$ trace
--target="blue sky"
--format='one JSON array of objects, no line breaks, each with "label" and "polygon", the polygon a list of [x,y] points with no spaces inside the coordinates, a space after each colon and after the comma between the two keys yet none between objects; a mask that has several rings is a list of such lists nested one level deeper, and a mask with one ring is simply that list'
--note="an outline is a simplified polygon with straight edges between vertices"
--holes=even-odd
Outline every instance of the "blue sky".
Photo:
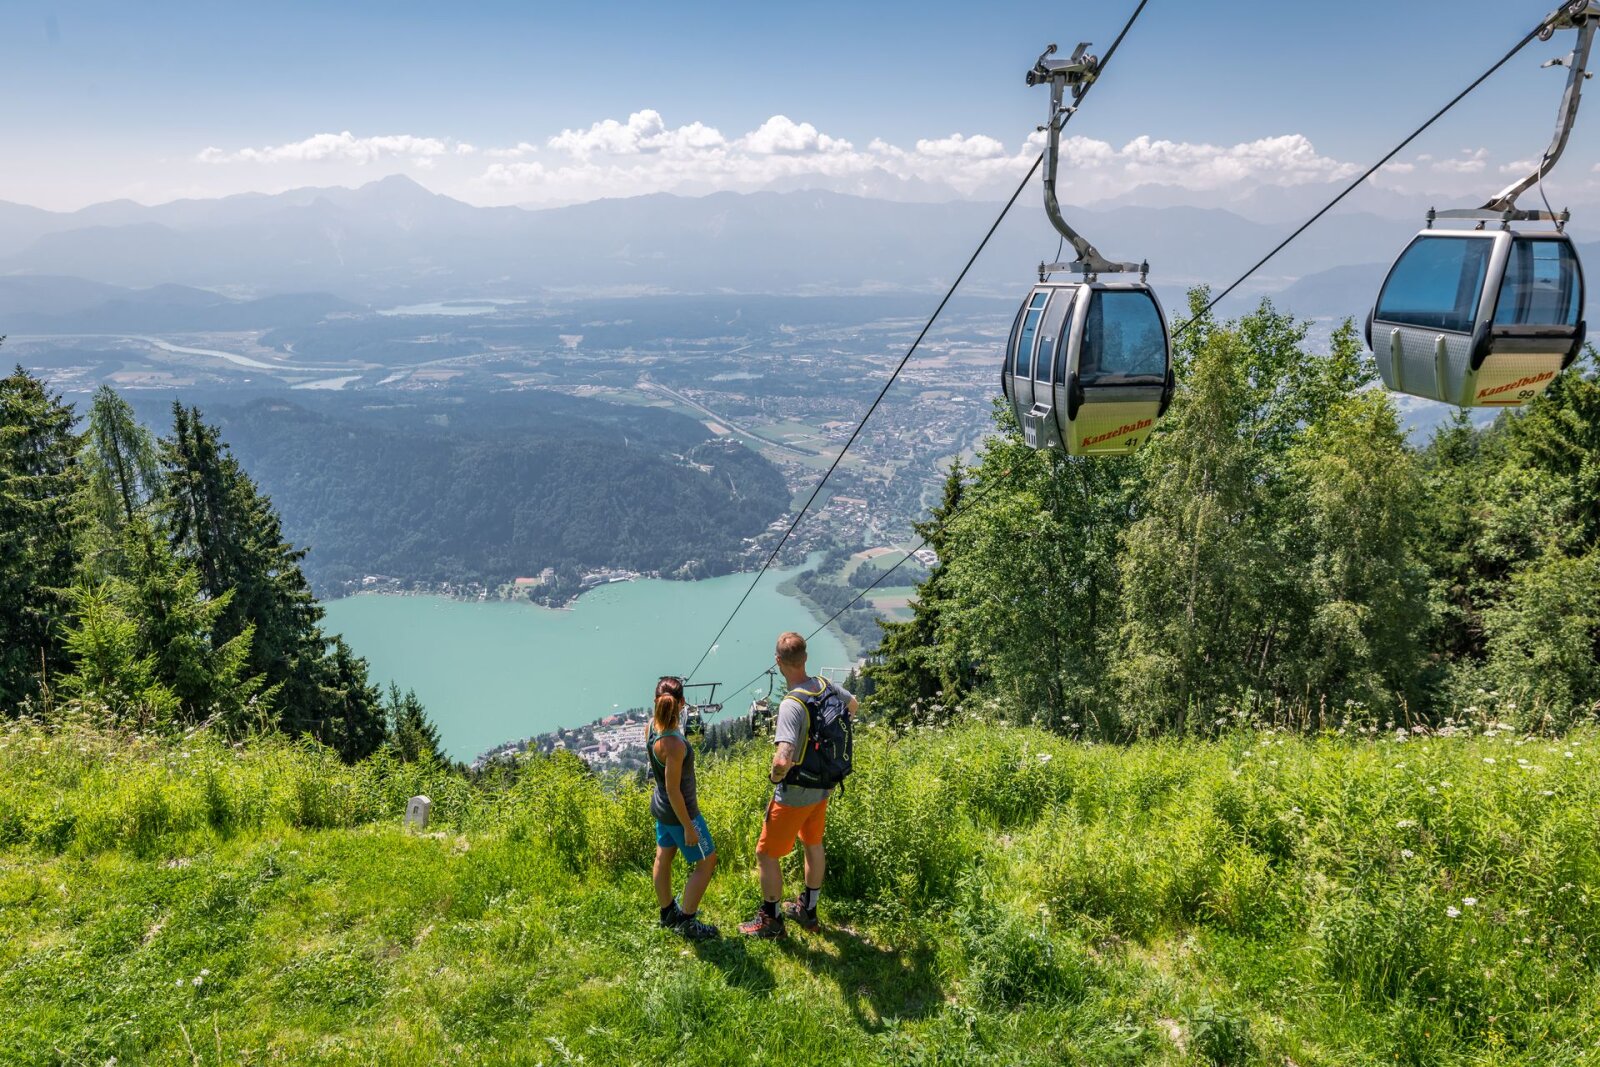
[{"label": "blue sky", "polygon": [[[0,33],[12,45],[0,73],[0,133],[8,147],[0,167],[0,198],[60,209],[126,195],[145,202],[312,184],[353,184],[398,172],[475,203],[552,203],[662,189],[692,192],[802,182],[814,174],[847,188],[880,172],[910,180],[928,195],[992,196],[1008,184],[1046,101],[1021,75],[1046,42],[1109,44],[1133,3],[631,4],[592,6],[513,3],[59,3],[13,0],[0,9]],[[1344,0],[1337,5],[1153,0],[1072,130],[1087,199],[1146,182],[1184,184],[1196,201],[1251,185],[1328,181],[1373,158],[1501,53],[1546,12],[1553,0],[1466,0],[1450,5]],[[1384,176],[1399,190],[1491,193],[1514,161],[1536,157],[1548,139],[1563,75],[1537,64],[1571,48],[1571,32],[1528,50],[1402,158],[1413,169]],[[1600,200],[1598,109],[1592,100],[1551,190],[1572,200]]]}]

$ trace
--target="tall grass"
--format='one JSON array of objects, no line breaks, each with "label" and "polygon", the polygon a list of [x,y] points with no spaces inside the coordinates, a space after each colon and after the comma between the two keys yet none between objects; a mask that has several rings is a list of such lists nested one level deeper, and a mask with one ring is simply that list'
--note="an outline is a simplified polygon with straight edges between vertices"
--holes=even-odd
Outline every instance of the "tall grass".
[{"label": "tall grass", "polygon": [[[916,955],[878,957],[855,943],[807,966],[804,981],[819,982],[831,967],[907,968],[901,1019],[863,1016],[829,1039],[841,1054],[913,1060],[946,1039],[1004,1062],[1010,1034],[1046,1029],[1096,1063],[1127,1043],[1129,1063],[1149,1058],[1211,1062],[1587,1062],[1600,1042],[1600,735],[1587,729],[1553,741],[1494,730],[1450,736],[1399,733],[1360,740],[1245,731],[1216,740],[1094,747],[1026,729],[974,725],[901,737],[863,729],[856,774],[829,810],[827,910],[867,939],[913,946]],[[378,926],[403,959],[435,923],[452,925],[453,951],[487,969],[481,983],[437,977],[429,1011],[471,1034],[475,997],[509,1011],[526,996],[494,985],[495,961],[569,954],[628,972],[635,918],[652,908],[646,878],[654,847],[644,787],[631,779],[598,777],[570,756],[532,758],[490,788],[430,766],[374,759],[351,768],[314,745],[267,739],[234,746],[202,732],[177,742],[15,723],[0,733],[0,852],[7,865],[131,863],[156,867],[245,849],[250,865],[199,913],[245,923],[249,896],[282,858],[271,842],[366,827],[360,844],[322,846],[382,868],[389,852],[413,908],[373,903],[360,921]],[[378,1020],[396,998],[398,972],[334,937],[300,952],[264,949],[266,996],[284,1012]],[[739,910],[755,902],[750,868],[766,796],[766,751],[750,744],[702,760],[700,801],[724,860],[708,909]],[[694,1012],[752,1032],[789,1014],[741,985],[764,959],[686,973],[662,956],[638,1010],[652,1027]],[[572,1055],[644,1048],[599,993],[578,979],[559,1039]],[[52,1010],[32,956],[10,952],[24,978],[0,980],[0,993],[37,1022]],[[438,852],[421,852],[393,829],[412,793],[431,795]],[[330,861],[330,879],[352,879],[350,860]],[[860,1000],[843,987],[828,994],[843,1010]],[[730,1037],[734,1059],[757,1047]],[[338,990],[305,1003],[305,989]]]}]

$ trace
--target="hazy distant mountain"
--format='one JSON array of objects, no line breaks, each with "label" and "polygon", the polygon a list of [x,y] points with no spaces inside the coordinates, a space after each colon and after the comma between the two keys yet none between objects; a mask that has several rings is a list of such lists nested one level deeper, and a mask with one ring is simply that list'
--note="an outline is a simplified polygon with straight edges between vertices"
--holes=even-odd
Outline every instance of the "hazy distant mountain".
[{"label": "hazy distant mountain", "polygon": [[1301,318],[1329,317],[1338,318],[1352,317],[1361,323],[1373,305],[1390,263],[1386,262],[1336,267],[1300,278],[1273,297],[1276,306]]},{"label": "hazy distant mountain", "polygon": [[[0,275],[57,275],[140,289],[170,283],[250,296],[321,290],[364,303],[475,296],[648,291],[814,293],[936,289],[947,283],[992,221],[999,204],[935,199],[906,203],[817,189],[685,197],[666,194],[597,201],[547,210],[472,207],[396,175],[356,189],[301,189],[275,195],[252,194],[143,207],[124,200],[63,214],[0,204]],[[1225,284],[1290,232],[1288,223],[1263,220],[1268,192],[1258,189],[1250,202],[1221,207],[1110,205],[1069,209],[1074,222],[1109,257],[1149,260],[1152,280],[1170,294],[1196,283]],[[1241,290],[1249,299],[1333,268],[1389,260],[1414,231],[1414,224],[1368,211],[1346,211],[1321,221]],[[1037,263],[1055,256],[1056,238],[1036,201],[1024,200],[1001,227],[968,280],[975,293],[1009,293],[1027,284]]]},{"label": "hazy distant mountain", "polygon": [[129,289],[72,277],[19,275],[0,278],[0,333],[30,334],[228,330],[262,329],[312,323],[336,313],[361,311],[363,307],[325,293],[290,293],[250,300],[236,300],[206,290],[170,284],[141,289]]}]

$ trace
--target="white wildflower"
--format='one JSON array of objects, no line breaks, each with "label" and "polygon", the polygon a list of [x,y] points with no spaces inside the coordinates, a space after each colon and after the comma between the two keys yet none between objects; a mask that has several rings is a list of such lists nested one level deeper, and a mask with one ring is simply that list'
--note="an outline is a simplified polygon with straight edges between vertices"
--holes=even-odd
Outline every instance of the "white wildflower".
[{"label": "white wildflower", "polygon": [[1477,903],[1477,898],[1473,897],[1465,897],[1462,903],[1467,907],[1474,907]]},{"label": "white wildflower", "polygon": [[1483,762],[1488,765],[1495,765],[1497,761],[1491,757],[1483,757]]},{"label": "white wildflower", "polygon": [[1040,753],[1038,757],[1040,763],[1043,764],[1050,762],[1053,757],[1051,753]]},{"label": "white wildflower", "polygon": [[1397,829],[1406,829],[1414,827],[1417,825],[1416,820],[1412,819],[1401,819],[1396,824]]},{"label": "white wildflower", "polygon": [[1415,854],[1411,849],[1402,849],[1401,854],[1402,858],[1408,860],[1413,858]]},{"label": "white wildflower", "polygon": [[1460,917],[1461,911],[1453,906],[1449,906],[1446,910],[1447,917],[1453,918]]}]

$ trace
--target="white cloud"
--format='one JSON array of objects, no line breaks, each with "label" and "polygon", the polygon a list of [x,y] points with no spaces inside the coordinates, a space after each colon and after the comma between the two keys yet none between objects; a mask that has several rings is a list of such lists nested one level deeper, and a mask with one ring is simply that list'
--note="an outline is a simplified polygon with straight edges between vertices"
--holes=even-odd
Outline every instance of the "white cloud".
[{"label": "white cloud", "polygon": [[1243,182],[1288,186],[1335,180],[1360,174],[1359,167],[1320,155],[1308,139],[1297,133],[1226,146],[1155,140],[1143,135],[1126,144],[1111,162],[1122,165],[1133,178],[1181,185],[1190,188],[1220,188]]},{"label": "white cloud", "polygon": [[[921,139],[916,142],[916,153],[931,158],[988,159],[997,158],[1005,154],[1004,146],[1000,141],[982,134],[967,137],[958,133],[939,139]],[[875,146],[884,142],[874,141]]]},{"label": "white cloud", "polygon": [[537,153],[538,149],[536,146],[524,141],[514,146],[505,148],[492,148],[484,151],[484,155],[491,158],[519,158]]},{"label": "white cloud", "polygon": [[596,154],[630,155],[659,152],[675,149],[692,152],[719,148],[726,143],[720,131],[697,122],[677,128],[667,128],[659,111],[645,109],[631,114],[625,123],[607,119],[595,123],[587,130],[566,129],[547,140],[548,147],[584,161]]},{"label": "white cloud", "polygon": [[[209,164],[252,162],[303,166],[339,164],[354,168],[381,162],[434,171],[436,185],[475,201],[561,203],[666,191],[695,195],[721,190],[823,188],[874,196],[999,198],[1008,195],[1044,146],[1046,135],[1036,130],[1011,143],[983,133],[954,132],[897,146],[881,136],[859,143],[780,113],[735,136],[698,120],[672,126],[658,110],[641,108],[622,119],[605,118],[582,127],[486,147],[454,139],[408,135],[357,137],[350,132],[318,134],[297,142],[232,150],[209,146],[195,158]],[[1188,190],[1194,203],[1248,197],[1255,188],[1309,186],[1353,178],[1362,166],[1322,154],[1306,136],[1293,133],[1230,144],[1199,143],[1142,135],[1120,144],[1091,137],[1067,136],[1062,143],[1063,197],[1077,203],[1121,197],[1142,184]],[[1385,165],[1377,180],[1391,187],[1464,186],[1485,170],[1520,171],[1531,164],[1494,162],[1483,148],[1445,159],[1421,155]]]},{"label": "white cloud", "polygon": [[1461,157],[1434,161],[1431,169],[1436,172],[1450,174],[1475,174],[1484,171],[1487,166],[1488,151],[1482,147],[1469,152],[1464,151]]},{"label": "white cloud", "polygon": [[497,162],[490,165],[480,180],[490,185],[506,187],[528,186],[541,183],[547,176],[546,168],[538,162],[502,163]]},{"label": "white cloud", "polygon": [[406,134],[357,138],[349,130],[337,134],[321,133],[297,142],[259,148],[244,148],[230,153],[214,146],[205,149],[196,156],[198,162],[216,164],[242,162],[269,163],[341,162],[362,165],[385,159],[403,159],[425,165],[447,154],[449,147],[445,140]]},{"label": "white cloud", "polygon": [[809,122],[796,123],[784,115],[775,115],[739,140],[738,147],[759,155],[786,153],[842,153],[851,151],[854,147],[849,141],[835,138],[821,133]]},{"label": "white cloud", "polygon": [[[1034,131],[1014,150],[990,135],[957,133],[918,140],[908,149],[875,137],[864,148],[784,115],[774,115],[749,132],[731,139],[699,122],[672,128],[655,109],[632,112],[626,121],[605,118],[584,129],[566,129],[546,141],[546,148],[559,156],[519,165],[491,164],[474,184],[558,200],[630,195],[658,191],[708,192],[718,189],[757,189],[780,181],[786,187],[809,181],[839,189],[882,188],[882,180],[909,182],[950,195],[1003,195],[1044,146],[1045,134]],[[1071,136],[1062,142],[1064,176],[1076,201],[1115,195],[1141,183],[1158,183],[1205,191],[1263,184],[1289,186],[1342,179],[1360,172],[1358,166],[1321,155],[1305,136],[1293,134],[1230,145],[1198,144],[1140,136],[1119,147],[1098,139]],[[527,141],[511,149],[490,149],[483,154],[494,159],[521,159],[537,154]],[[1402,164],[1393,173],[1408,173]]]}]

